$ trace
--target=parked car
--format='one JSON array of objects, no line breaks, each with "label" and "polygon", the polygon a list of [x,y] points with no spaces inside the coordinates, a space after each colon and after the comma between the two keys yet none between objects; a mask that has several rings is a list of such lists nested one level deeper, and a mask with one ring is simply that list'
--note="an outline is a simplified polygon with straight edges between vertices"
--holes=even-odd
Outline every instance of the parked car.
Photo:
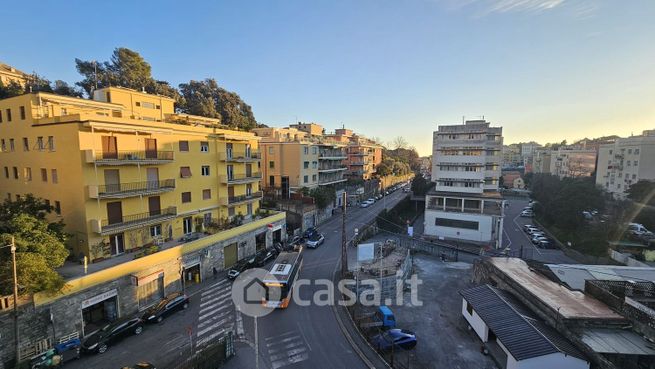
[{"label": "parked car", "polygon": [[546,237],[546,234],[543,232],[538,230],[536,231],[529,232],[530,238],[539,237]]},{"label": "parked car", "polygon": [[130,366],[125,366],[120,369],[156,369],[155,365],[149,362],[140,362]]},{"label": "parked car", "polygon": [[557,247],[549,240],[542,240],[537,243],[538,248],[539,247],[548,249],[555,248]]},{"label": "parked car", "polygon": [[309,227],[303,234],[304,239],[305,238],[308,238],[312,236],[314,233],[318,233],[318,232],[317,228],[313,227]]},{"label": "parked car", "polygon": [[534,215],[532,211],[525,210],[521,212],[520,216],[523,217],[533,217]]},{"label": "parked car", "polygon": [[547,242],[550,240],[547,238],[542,236],[532,237],[531,241],[533,244],[538,245],[543,241]]},{"label": "parked car", "polygon": [[391,329],[373,337],[372,342],[374,347],[382,351],[389,351],[393,348],[396,349],[401,348],[407,350],[414,348],[416,346],[417,342],[414,332],[402,329]]},{"label": "parked car", "polygon": [[531,225],[527,224],[529,225],[524,225],[523,230],[525,231],[523,232],[529,233],[531,231],[538,231],[539,229],[538,227]]},{"label": "parked car", "polygon": [[255,267],[255,256],[248,258],[244,259],[236,263],[233,267],[229,269],[227,275],[228,279],[233,280],[237,278],[240,274],[246,270]]},{"label": "parked car", "polygon": [[360,203],[360,208],[366,208],[370,206],[370,203],[368,201],[364,201]]},{"label": "parked car", "polygon": [[82,350],[91,353],[99,353],[101,354],[107,351],[108,347],[131,335],[138,335],[142,333],[143,329],[143,321],[138,317],[131,317],[117,320],[105,326],[101,329],[85,338],[82,344]]},{"label": "parked car", "polygon": [[183,293],[177,292],[168,295],[156,305],[146,310],[141,319],[147,323],[159,323],[168,316],[177,311],[187,309],[189,304],[189,298]]},{"label": "parked car", "polygon": [[258,252],[257,252],[255,256],[254,266],[258,267],[262,267],[263,266],[270,261],[276,258],[278,254],[275,250],[262,250]]},{"label": "parked car", "polygon": [[316,233],[306,241],[306,246],[309,248],[316,248],[322,244],[323,244],[325,239],[323,235],[319,233]]}]

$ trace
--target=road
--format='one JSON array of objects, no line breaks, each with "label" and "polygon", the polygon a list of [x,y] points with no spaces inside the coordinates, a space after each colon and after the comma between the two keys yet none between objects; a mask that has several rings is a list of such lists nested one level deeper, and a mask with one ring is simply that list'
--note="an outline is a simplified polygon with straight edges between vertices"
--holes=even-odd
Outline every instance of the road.
[{"label": "road", "polygon": [[[317,306],[301,307],[291,304],[287,309],[275,311],[267,316],[258,319],[259,347],[261,367],[274,369],[309,368],[315,369],[324,368],[346,368],[350,369],[367,368],[349,344],[339,326],[331,306]],[[326,238],[325,244],[316,249],[307,249],[304,254],[304,265],[300,278],[315,281],[319,279],[331,279],[339,263],[341,248],[341,216],[339,212],[335,217],[318,227]],[[365,224],[385,207],[390,208],[406,195],[401,191],[397,191],[367,208],[351,207],[347,208],[347,218],[346,225],[348,238],[353,236],[354,229]],[[243,317],[247,338],[254,343],[254,322],[252,318]],[[317,289],[313,284],[300,290],[302,298],[310,298]]]},{"label": "road", "polygon": [[575,264],[577,262],[564,254],[560,249],[545,249],[539,248],[533,245],[529,237],[522,229],[524,224],[532,224],[531,218],[520,217],[520,213],[528,204],[528,200],[521,200],[512,198],[508,200],[510,204],[505,212],[503,246],[510,247],[513,256],[519,256],[522,248],[522,257],[526,259],[531,259],[546,263],[560,263]]},{"label": "road", "polygon": [[[112,346],[103,355],[84,355],[81,359],[67,363],[65,367],[71,369],[114,369],[132,365],[140,361],[148,361],[156,364],[158,368],[168,368],[181,357],[188,357],[192,352],[192,345],[211,340],[226,331],[231,330],[244,337],[250,345],[254,344],[254,320],[236,313],[231,297],[231,283],[222,277],[217,280],[208,280],[190,293],[190,305],[188,309],[172,315],[159,324],[148,325],[140,336],[132,336]],[[292,303],[288,309],[276,311],[258,320],[260,368],[325,368],[346,367],[350,369],[367,368],[354,351],[338,325],[334,312],[330,306],[297,307]],[[304,251],[304,268],[299,277],[309,280],[331,279],[339,263],[341,242],[341,212],[318,228],[326,238],[325,243],[317,249]],[[367,208],[350,207],[347,211],[347,234],[352,237],[355,228],[364,225],[385,207],[391,208],[407,194],[397,191]],[[314,286],[308,286],[300,291],[304,297],[313,295]]]}]

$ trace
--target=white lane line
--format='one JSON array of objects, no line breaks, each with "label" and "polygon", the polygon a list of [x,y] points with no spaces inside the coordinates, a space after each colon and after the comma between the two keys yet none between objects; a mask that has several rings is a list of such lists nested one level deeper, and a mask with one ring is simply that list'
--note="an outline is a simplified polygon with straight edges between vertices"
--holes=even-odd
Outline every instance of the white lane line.
[{"label": "white lane line", "polygon": [[308,350],[304,347],[300,347],[300,348],[290,350],[281,354],[269,355],[269,359],[273,362],[278,361],[284,358],[289,358],[300,355]]},{"label": "white lane line", "polygon": [[233,300],[224,298],[225,299],[220,299],[216,301],[214,301],[210,304],[208,304],[201,308],[199,312],[199,315],[203,315],[205,312],[213,310],[213,309],[227,305],[232,305],[232,301]]},{"label": "white lane line", "polygon": [[226,305],[211,311],[199,317],[199,321],[201,321],[205,319],[206,317],[214,315],[218,312],[232,307],[232,305]]},{"label": "white lane line", "polygon": [[199,346],[204,344],[215,338],[220,336],[225,333],[225,330],[218,330],[210,335],[201,339],[197,341],[196,345]]},{"label": "white lane line", "polygon": [[205,296],[205,295],[209,294],[217,288],[222,288],[222,285],[224,285],[229,282],[226,280],[224,280],[208,287],[206,290],[201,293],[201,296]]},{"label": "white lane line", "polygon": [[267,349],[271,349],[270,348],[275,346],[279,346],[288,342],[291,342],[295,340],[301,340],[300,337],[301,336],[294,336],[292,337],[281,339],[275,342],[270,343],[266,343]]},{"label": "white lane line", "polygon": [[226,292],[218,296],[212,296],[212,298],[211,299],[203,300],[201,301],[200,306],[201,308],[213,302],[221,300],[231,295],[231,293]]},{"label": "white lane line", "polygon": [[218,320],[224,319],[226,317],[232,314],[232,312],[230,311],[226,311],[221,313],[220,313],[208,319],[202,321],[198,324],[198,328],[201,328],[213,323],[214,322]]},{"label": "white lane line", "polygon": [[231,320],[229,317],[218,321],[211,325],[203,329],[198,331],[197,336],[198,337],[202,336],[206,333],[223,325],[227,322]]},{"label": "white lane line", "polygon": [[309,356],[308,355],[307,353],[300,353],[300,354],[293,356],[288,357],[286,360],[281,360],[274,362],[271,363],[273,369],[278,369],[282,367],[290,365],[307,360]]},{"label": "white lane line", "polygon": [[296,332],[294,331],[290,331],[275,335],[277,336],[265,337],[266,342],[267,341],[269,341],[276,340],[281,337],[290,335],[294,335],[294,337],[298,337]]},{"label": "white lane line", "polygon": [[294,341],[294,342],[287,344],[280,348],[268,349],[269,354],[271,355],[276,354],[280,352],[285,352],[288,350],[295,348],[302,347],[303,343],[299,341]]},{"label": "white lane line", "polygon": [[243,337],[245,333],[244,329],[242,316],[239,309],[237,307],[235,314],[236,314],[237,330],[237,336],[242,337]]},{"label": "white lane line", "polygon": [[201,301],[210,301],[205,299],[210,299],[218,297],[223,297],[227,296],[231,294],[231,287],[228,286],[227,288],[212,291],[212,293],[204,296],[202,296]]}]

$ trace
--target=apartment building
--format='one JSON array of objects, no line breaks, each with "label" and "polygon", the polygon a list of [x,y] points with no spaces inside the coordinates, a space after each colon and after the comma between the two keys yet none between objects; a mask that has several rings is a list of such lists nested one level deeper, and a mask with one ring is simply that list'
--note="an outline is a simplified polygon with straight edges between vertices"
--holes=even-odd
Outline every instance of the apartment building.
[{"label": "apartment building", "polygon": [[347,158],[346,162],[348,167],[347,177],[353,179],[369,180],[373,178],[376,172],[377,165],[382,162],[382,146],[369,139],[355,133],[351,129],[341,128],[336,129],[334,133],[326,136],[330,138],[334,142],[347,144]]},{"label": "apartment building", "polygon": [[303,187],[311,189],[320,186],[335,186],[346,181],[344,175],[348,168],[345,164],[346,157],[346,144],[332,141],[330,138],[323,136],[323,127],[315,123],[307,124],[299,124],[284,128],[259,128],[252,131],[261,138],[263,183],[263,187],[279,189],[280,194],[287,194],[298,191]]},{"label": "apartment building", "polygon": [[591,149],[577,149],[561,148],[551,153],[550,164],[550,173],[561,178],[570,177],[589,177],[596,171],[596,160],[597,154],[595,150]]},{"label": "apartment building", "polygon": [[25,85],[28,75],[25,73],[15,68],[0,61],[0,84],[6,86],[12,82],[16,82],[22,85]]},{"label": "apartment building", "polygon": [[167,97],[147,94],[124,88],[112,87],[95,91],[92,101],[40,92],[0,100],[0,143],[2,148],[0,159],[0,185],[3,197],[14,200],[30,193],[45,199],[65,221],[68,232],[72,235],[69,247],[74,256],[86,256],[93,260],[119,255],[157,240],[172,240],[203,229],[208,224],[240,215],[247,219],[257,212],[261,196],[258,139],[254,134],[223,129],[219,120],[175,113],[173,100]]},{"label": "apartment building", "polygon": [[521,151],[521,147],[517,144],[512,144],[510,145],[503,145],[502,150],[502,159],[501,164],[503,168],[517,167],[522,165]]},{"label": "apartment building", "polygon": [[503,224],[503,201],[499,193],[499,180],[501,173],[502,127],[491,127],[489,122],[482,120],[470,120],[463,124],[439,126],[433,135],[432,180],[436,184],[435,189],[426,194],[425,234],[440,239],[464,240],[499,247],[501,243]]},{"label": "apartment building", "polygon": [[617,198],[625,198],[626,192],[631,185],[641,180],[655,180],[655,130],[644,131],[642,135],[616,139],[614,143],[606,144],[599,147],[596,183]]},{"label": "apartment building", "polygon": [[550,173],[550,169],[551,159],[552,153],[550,149],[545,149],[536,149],[533,154],[532,161],[531,171],[535,173]]}]

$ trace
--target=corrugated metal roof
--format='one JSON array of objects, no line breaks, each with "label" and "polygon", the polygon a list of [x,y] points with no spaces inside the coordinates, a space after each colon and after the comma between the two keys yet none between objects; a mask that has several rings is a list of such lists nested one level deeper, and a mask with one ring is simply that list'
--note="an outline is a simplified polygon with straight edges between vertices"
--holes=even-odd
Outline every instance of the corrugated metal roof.
[{"label": "corrugated metal roof", "polygon": [[459,292],[470,305],[516,360],[523,360],[560,352],[583,360],[587,360],[582,353],[565,338],[534,317],[528,309],[509,294],[488,285],[484,285]]},{"label": "corrugated metal roof", "polygon": [[591,328],[583,330],[582,337],[583,342],[597,352],[602,353],[633,355],[655,355],[655,345],[645,340],[639,335],[629,330],[602,328]]},{"label": "corrugated metal roof", "polygon": [[551,264],[545,264],[561,282],[567,285],[572,289],[584,291],[585,280],[618,280],[625,281],[629,280],[638,281],[648,281],[655,282],[655,268],[622,266],[604,265],[587,265]]}]

